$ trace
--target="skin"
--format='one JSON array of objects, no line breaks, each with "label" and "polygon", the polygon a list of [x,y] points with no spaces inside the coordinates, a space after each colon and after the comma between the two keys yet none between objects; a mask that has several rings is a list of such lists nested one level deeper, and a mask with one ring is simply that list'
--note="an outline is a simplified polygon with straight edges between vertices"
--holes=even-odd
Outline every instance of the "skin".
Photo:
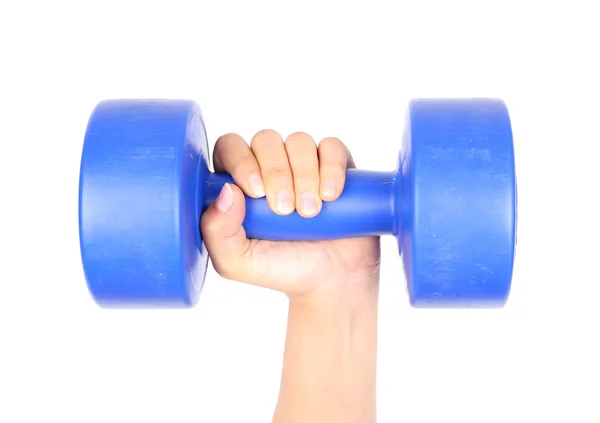
[{"label": "skin", "polygon": [[355,166],[350,152],[338,138],[325,138],[317,144],[311,136],[301,132],[292,134],[285,140],[274,130],[264,130],[257,133],[248,143],[236,133],[221,136],[215,146],[213,160],[216,172],[226,172],[232,175],[236,185],[226,184],[217,199],[202,216],[201,227],[205,243],[216,271],[225,278],[279,291],[287,295],[289,302],[288,323],[280,392],[273,419],[274,423],[310,422],[315,423],[371,423],[376,421],[375,384],[376,380],[377,310],[380,254],[378,237],[371,237],[325,241],[305,241],[285,242],[248,239],[242,225],[245,213],[244,194],[256,198],[265,196],[273,212],[282,215],[296,212],[309,219],[319,214],[324,202],[336,201],[344,187],[346,169]]}]

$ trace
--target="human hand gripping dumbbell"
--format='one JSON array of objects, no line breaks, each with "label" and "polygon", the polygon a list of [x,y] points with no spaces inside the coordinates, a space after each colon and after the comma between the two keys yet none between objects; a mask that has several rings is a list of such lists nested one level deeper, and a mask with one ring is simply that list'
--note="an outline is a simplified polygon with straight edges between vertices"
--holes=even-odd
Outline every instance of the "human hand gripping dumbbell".
[{"label": "human hand gripping dumbbell", "polygon": [[[396,235],[403,260],[410,302],[417,307],[499,307],[505,304],[510,291],[516,240],[516,185],[511,124],[505,104],[498,99],[424,99],[410,101],[397,169],[389,172],[356,170],[345,146],[333,137],[316,144],[307,134],[295,134],[284,142],[275,131],[262,131],[253,138],[250,148],[239,136],[231,134],[216,142],[214,162],[216,173],[210,173],[208,145],[200,110],[194,102],[185,100],[111,100],[98,103],[89,121],[85,137],[80,174],[79,213],[81,255],[88,287],[97,303],[105,307],[188,307],[196,305],[204,282],[209,252],[215,253],[214,267],[225,277],[298,294],[327,287],[310,285],[324,282],[343,283],[354,271],[377,268],[379,256],[378,235]],[[224,213],[232,213],[228,219],[219,219]]]}]

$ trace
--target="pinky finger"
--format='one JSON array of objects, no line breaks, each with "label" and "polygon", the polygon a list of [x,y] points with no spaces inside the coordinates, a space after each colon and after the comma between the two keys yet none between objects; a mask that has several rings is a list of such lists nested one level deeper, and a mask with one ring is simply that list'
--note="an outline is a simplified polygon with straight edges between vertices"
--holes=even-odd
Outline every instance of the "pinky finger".
[{"label": "pinky finger", "polygon": [[338,138],[325,138],[319,144],[318,150],[320,174],[320,195],[323,201],[334,201],[341,195],[345,183],[346,175],[346,169],[349,167],[354,167],[354,163],[350,154],[346,146]]}]

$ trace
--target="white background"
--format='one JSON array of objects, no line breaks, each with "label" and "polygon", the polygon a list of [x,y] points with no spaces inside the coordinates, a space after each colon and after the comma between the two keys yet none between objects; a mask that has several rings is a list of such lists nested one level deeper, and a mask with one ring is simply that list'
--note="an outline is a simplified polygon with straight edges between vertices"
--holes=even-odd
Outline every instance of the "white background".
[{"label": "white background", "polygon": [[283,295],[220,279],[211,268],[199,306],[189,311],[110,311],[98,309],[88,295],[80,264],[77,225],[78,170],[84,130],[91,109],[102,98],[139,97],[189,97],[201,103],[211,141],[231,130],[247,137],[268,126],[285,135],[300,129],[318,137],[337,135],[350,146],[359,167],[386,170],[395,167],[406,104],[411,97],[497,96],[507,101],[513,122],[519,189],[519,240],[512,295],[506,309],[489,311],[439,311],[410,309],[394,239],[384,238],[381,288],[378,403],[379,422],[433,422],[600,421],[600,287],[598,248],[600,111],[599,54],[600,33],[595,2],[462,1],[440,2],[248,2],[106,1],[92,2],[2,2],[0,8],[0,180],[2,194],[0,228],[0,422],[269,422],[278,391],[287,308]]}]

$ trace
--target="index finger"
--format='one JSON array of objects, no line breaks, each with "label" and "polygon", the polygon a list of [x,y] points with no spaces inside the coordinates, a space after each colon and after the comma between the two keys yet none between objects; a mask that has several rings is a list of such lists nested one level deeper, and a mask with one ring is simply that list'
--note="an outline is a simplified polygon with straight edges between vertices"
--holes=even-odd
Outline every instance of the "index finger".
[{"label": "index finger", "polygon": [[242,190],[247,195],[254,198],[260,198],[265,196],[265,191],[258,162],[249,146],[241,136],[233,133],[229,133],[220,137],[217,141],[214,148],[213,157],[215,172],[227,172],[232,176],[235,182]]}]

